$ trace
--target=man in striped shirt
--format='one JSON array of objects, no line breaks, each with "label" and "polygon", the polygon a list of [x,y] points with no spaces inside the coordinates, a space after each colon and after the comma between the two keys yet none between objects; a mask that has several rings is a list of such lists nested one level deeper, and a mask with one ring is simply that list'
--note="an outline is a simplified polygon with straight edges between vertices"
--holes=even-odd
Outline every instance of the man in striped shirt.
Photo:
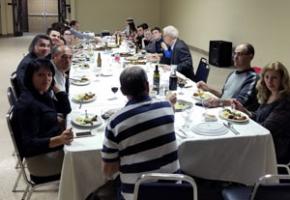
[{"label": "man in striped shirt", "polygon": [[154,100],[149,97],[149,89],[147,77],[145,71],[139,67],[132,67],[124,70],[120,76],[121,90],[123,94],[127,96],[128,102],[125,107],[115,114],[108,123],[106,129],[102,152],[103,165],[102,165],[104,174],[109,177],[118,172],[120,173],[122,198],[129,200],[133,198],[134,185],[141,174],[154,172],[175,173],[179,171],[179,164],[177,156],[177,146],[174,129],[174,112],[170,102],[166,101]]},{"label": "man in striped shirt", "polygon": [[223,106],[227,106],[231,105],[233,99],[237,100],[250,110],[255,110],[258,104],[256,98],[255,86],[258,80],[258,77],[253,68],[251,68],[251,62],[254,56],[255,52],[254,48],[251,44],[245,43],[246,44],[241,44],[236,47],[234,52],[233,59],[236,70],[230,74],[227,78],[223,88],[221,92],[211,87],[202,81],[197,83],[197,87],[206,91],[209,91],[221,99],[213,99],[208,102],[209,106],[212,107]]}]

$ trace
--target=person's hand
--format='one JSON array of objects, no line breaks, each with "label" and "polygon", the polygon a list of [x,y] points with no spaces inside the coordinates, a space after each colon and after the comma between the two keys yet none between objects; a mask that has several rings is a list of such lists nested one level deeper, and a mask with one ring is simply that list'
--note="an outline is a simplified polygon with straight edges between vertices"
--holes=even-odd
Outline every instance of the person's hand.
[{"label": "person's hand", "polygon": [[171,66],[166,64],[160,64],[159,66],[166,72],[167,71],[171,71]]},{"label": "person's hand", "polygon": [[173,93],[169,94],[166,98],[168,99],[172,106],[174,106],[176,104],[177,100],[177,98],[176,93]]},{"label": "person's hand", "polygon": [[245,107],[237,100],[236,99],[232,99],[232,104],[234,105],[235,109],[239,110],[243,112],[246,112],[247,111]]},{"label": "person's hand", "polygon": [[161,48],[165,51],[169,50],[168,49],[167,45],[163,42],[161,44]]},{"label": "person's hand", "polygon": [[206,101],[206,106],[211,108],[218,107],[219,107],[220,103],[221,100],[219,99],[213,98],[211,98]]},{"label": "person's hand", "polygon": [[56,93],[60,92],[59,86],[56,86],[58,85],[54,82],[53,86],[52,87],[53,92],[56,94]]},{"label": "person's hand", "polygon": [[61,139],[62,144],[70,145],[73,140],[73,135],[72,128],[68,129],[67,129],[62,132],[60,136],[60,141]]},{"label": "person's hand", "polygon": [[198,89],[201,89],[205,91],[209,91],[209,88],[207,84],[203,81],[199,81],[199,83],[198,81],[196,85]]}]

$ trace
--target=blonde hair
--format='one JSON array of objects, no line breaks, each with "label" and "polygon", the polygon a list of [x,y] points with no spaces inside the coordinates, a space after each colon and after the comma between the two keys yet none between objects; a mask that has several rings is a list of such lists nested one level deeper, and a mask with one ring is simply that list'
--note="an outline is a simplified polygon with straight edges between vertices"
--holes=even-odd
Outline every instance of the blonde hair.
[{"label": "blonde hair", "polygon": [[279,94],[281,98],[288,96],[290,93],[290,83],[289,74],[287,69],[282,63],[277,61],[278,62],[273,62],[266,65],[262,70],[260,79],[257,84],[257,88],[256,86],[258,92],[257,94],[257,98],[259,103],[262,104],[266,103],[271,94],[270,90],[267,87],[265,83],[264,79],[266,72],[270,71],[274,71],[279,73],[281,77],[281,82]]}]

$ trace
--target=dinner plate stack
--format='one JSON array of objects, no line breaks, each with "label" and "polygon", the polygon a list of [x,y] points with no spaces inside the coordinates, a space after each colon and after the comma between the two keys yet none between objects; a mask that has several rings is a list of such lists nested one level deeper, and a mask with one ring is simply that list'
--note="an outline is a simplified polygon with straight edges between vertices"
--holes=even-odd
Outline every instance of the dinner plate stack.
[{"label": "dinner plate stack", "polygon": [[218,122],[202,122],[204,123],[200,123],[192,127],[192,131],[197,134],[201,135],[212,136],[217,136],[226,134],[228,131],[228,130],[222,123]]}]

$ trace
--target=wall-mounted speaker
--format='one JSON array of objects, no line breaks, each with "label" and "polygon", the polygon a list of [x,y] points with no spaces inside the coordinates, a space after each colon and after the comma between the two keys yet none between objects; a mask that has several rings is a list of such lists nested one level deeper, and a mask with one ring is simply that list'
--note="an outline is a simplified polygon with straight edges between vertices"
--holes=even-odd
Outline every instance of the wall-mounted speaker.
[{"label": "wall-mounted speaker", "polygon": [[209,63],[212,65],[220,67],[227,67],[232,65],[232,43],[230,42],[218,40],[212,40],[211,42],[210,40],[209,51]]}]

